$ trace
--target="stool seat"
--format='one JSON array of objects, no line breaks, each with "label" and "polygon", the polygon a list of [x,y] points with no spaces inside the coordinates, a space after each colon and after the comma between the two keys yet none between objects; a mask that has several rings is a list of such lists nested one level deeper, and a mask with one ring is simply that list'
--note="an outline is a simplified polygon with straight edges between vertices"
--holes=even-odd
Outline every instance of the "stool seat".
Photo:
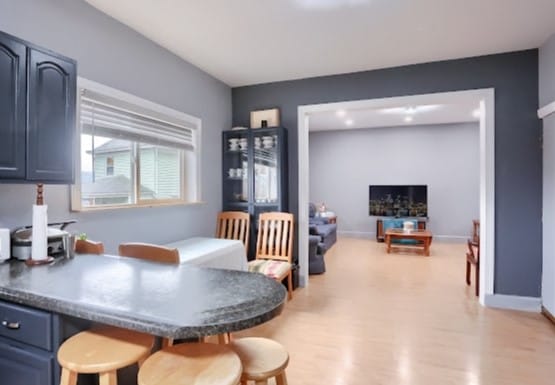
[{"label": "stool seat", "polygon": [[226,345],[222,345],[207,343],[182,343],[165,348],[151,355],[140,368],[138,376],[138,385],[184,385],[188,384],[203,385],[236,385],[240,382],[242,367],[238,355]]},{"label": "stool seat", "polygon": [[58,361],[62,367],[76,373],[100,373],[114,371],[144,360],[151,352],[155,338],[149,335],[129,330],[116,328],[106,328],[104,329],[95,329],[81,332],[71,337],[62,344],[58,352]]},{"label": "stool seat", "polygon": [[289,361],[289,354],[283,346],[275,341],[265,338],[251,337],[233,340],[229,345],[240,357],[243,367],[242,381],[265,381],[272,377],[276,377],[276,384],[286,384],[285,370]]}]

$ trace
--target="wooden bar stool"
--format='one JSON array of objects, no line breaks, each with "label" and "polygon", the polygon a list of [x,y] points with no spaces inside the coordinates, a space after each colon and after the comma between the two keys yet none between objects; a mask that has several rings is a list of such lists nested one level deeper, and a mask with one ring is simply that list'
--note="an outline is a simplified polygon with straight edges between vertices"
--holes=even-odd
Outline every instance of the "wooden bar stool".
[{"label": "wooden bar stool", "polygon": [[151,352],[154,341],[152,336],[126,329],[112,328],[106,328],[81,332],[71,337],[62,344],[58,351],[58,361],[62,369],[60,385],[76,385],[78,374],[99,374],[99,385],[117,385],[117,370],[136,363],[141,364]]},{"label": "wooden bar stool", "polygon": [[241,362],[237,354],[226,345],[222,345],[207,343],[182,343],[165,348],[151,355],[140,368],[138,376],[138,385],[181,385],[185,384],[206,385],[238,385],[241,377]]},{"label": "wooden bar stool", "polygon": [[237,353],[241,360],[243,371],[241,378],[241,384],[245,384],[249,381],[255,381],[255,385],[264,385],[268,384],[268,379],[275,377],[276,385],[287,385],[285,370],[289,361],[289,357],[288,353],[282,345],[270,339],[254,337],[236,339],[228,345]]}]

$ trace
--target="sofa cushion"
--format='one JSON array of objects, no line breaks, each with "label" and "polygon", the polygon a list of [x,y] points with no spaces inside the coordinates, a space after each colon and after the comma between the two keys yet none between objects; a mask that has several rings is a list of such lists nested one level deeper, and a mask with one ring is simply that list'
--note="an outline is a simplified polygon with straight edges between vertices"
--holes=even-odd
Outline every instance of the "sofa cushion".
[{"label": "sofa cushion", "polygon": [[249,272],[254,272],[263,274],[268,277],[275,279],[278,279],[286,275],[287,272],[291,270],[291,264],[287,262],[282,261],[270,260],[257,259],[249,262],[248,267]]},{"label": "sofa cushion", "polygon": [[330,235],[331,233],[336,232],[337,226],[336,224],[323,224],[321,225],[316,225],[316,229],[318,234],[322,237],[326,237]]}]

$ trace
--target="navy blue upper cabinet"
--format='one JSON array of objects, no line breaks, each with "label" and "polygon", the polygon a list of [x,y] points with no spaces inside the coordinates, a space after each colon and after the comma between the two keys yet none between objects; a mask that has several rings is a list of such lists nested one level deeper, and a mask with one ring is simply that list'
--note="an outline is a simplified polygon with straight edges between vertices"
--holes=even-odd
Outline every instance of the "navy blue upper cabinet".
[{"label": "navy blue upper cabinet", "polygon": [[25,143],[26,133],[25,128],[26,116],[26,45],[14,40],[0,33],[0,178],[19,179],[25,179]]},{"label": "navy blue upper cabinet", "polygon": [[75,130],[76,68],[75,63],[64,58],[34,49],[29,49],[28,72],[28,104],[27,171],[27,179],[33,181],[46,181],[62,183],[67,182],[72,183],[74,174],[74,163],[73,159]]},{"label": "navy blue upper cabinet", "polygon": [[74,177],[74,159],[76,128],[76,62],[72,60],[12,36],[0,32],[0,180],[12,182],[73,183]]}]

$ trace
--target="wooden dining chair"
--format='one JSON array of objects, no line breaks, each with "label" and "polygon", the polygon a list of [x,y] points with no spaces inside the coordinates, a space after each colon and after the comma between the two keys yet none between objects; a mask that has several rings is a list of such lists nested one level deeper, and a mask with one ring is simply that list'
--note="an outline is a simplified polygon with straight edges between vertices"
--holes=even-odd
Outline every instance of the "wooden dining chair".
[{"label": "wooden dining chair", "polygon": [[118,251],[120,256],[130,257],[157,262],[173,264],[179,264],[180,262],[179,253],[177,249],[146,243],[123,243],[119,245]]},{"label": "wooden dining chair", "polygon": [[467,285],[471,285],[471,265],[475,265],[475,292],[476,296],[479,296],[479,273],[480,253],[480,249],[479,236],[477,240],[467,239],[468,250],[466,254],[466,281]]},{"label": "wooden dining chair", "polygon": [[256,260],[248,262],[249,271],[261,273],[280,282],[287,277],[288,283],[288,298],[292,300],[292,249],[294,233],[294,216],[290,213],[276,212],[260,213],[259,218],[256,247]]},{"label": "wooden dining chair", "polygon": [[[164,246],[146,243],[130,242],[132,243],[123,243],[119,245],[118,250],[120,256],[135,258],[161,263],[174,264],[179,264],[180,262],[178,249],[170,248]],[[163,338],[162,343],[162,347],[172,346],[174,342],[172,338]]]},{"label": "wooden dining chair", "polygon": [[217,221],[216,238],[239,240],[243,243],[247,254],[248,252],[250,225],[250,216],[247,212],[233,211],[225,211],[218,214]]},{"label": "wooden dining chair", "polygon": [[78,239],[75,243],[74,249],[76,253],[81,254],[95,254],[99,255],[104,254],[104,246],[102,242],[98,242],[87,239]]}]

